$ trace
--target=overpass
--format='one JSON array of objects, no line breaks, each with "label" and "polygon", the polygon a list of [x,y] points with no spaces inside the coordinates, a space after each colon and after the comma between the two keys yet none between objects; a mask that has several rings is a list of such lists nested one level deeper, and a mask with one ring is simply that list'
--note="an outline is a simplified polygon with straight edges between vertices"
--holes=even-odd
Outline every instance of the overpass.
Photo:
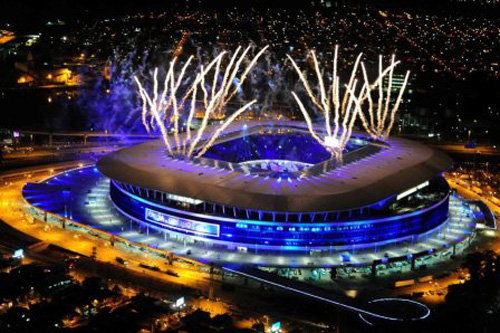
[{"label": "overpass", "polygon": [[121,138],[126,137],[126,138],[149,139],[154,139],[159,137],[159,136],[147,134],[133,134],[117,133],[99,132],[89,131],[77,132],[78,131],[71,132],[58,132],[40,131],[24,130],[20,130],[19,133],[30,135],[47,136],[49,139],[49,145],[52,145],[53,141],[53,137],[77,137],[82,138],[85,145],[87,142],[88,138],[93,137],[116,138]]}]

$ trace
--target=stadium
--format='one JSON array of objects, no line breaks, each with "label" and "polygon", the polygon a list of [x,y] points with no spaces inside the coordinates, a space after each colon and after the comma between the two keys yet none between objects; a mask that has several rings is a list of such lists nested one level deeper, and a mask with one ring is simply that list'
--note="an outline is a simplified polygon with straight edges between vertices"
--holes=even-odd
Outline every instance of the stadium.
[{"label": "stadium", "polygon": [[168,238],[186,241],[197,246],[240,252],[321,254],[330,251],[350,251],[407,241],[415,242],[445,225],[449,218],[450,188],[440,174],[450,166],[451,161],[447,156],[419,143],[400,138],[392,137],[384,142],[379,142],[359,133],[354,133],[345,149],[343,163],[332,159],[326,149],[309,135],[304,123],[296,122],[279,123],[236,122],[200,157],[189,160],[169,157],[162,142],[158,140],[139,144],[113,153],[102,158],[97,165],[100,172],[110,179],[110,199],[121,214],[140,224],[164,233]]},{"label": "stadium", "polygon": [[[341,85],[335,64],[332,82],[323,78],[314,51],[310,52],[320,89],[313,89],[297,63],[288,56],[304,88],[303,92],[290,91],[305,121],[293,121],[278,114],[273,120],[256,104],[257,100],[237,103],[239,108],[227,115],[228,103],[242,92],[241,86],[254,64],[267,48],[262,48],[247,65],[245,70],[239,71],[250,45],[241,53],[237,48],[227,66],[221,65],[226,52],[220,54],[194,77],[183,81],[191,56],[176,76],[175,61],[171,62],[163,84],[159,81],[157,68],[149,80],[134,76],[142,103],[141,120],[147,132],[160,138],[123,149],[102,157],[96,166],[65,172],[63,178],[53,177],[41,184],[31,184],[22,191],[30,206],[72,219],[74,228],[92,234],[97,230],[103,231],[113,244],[118,237],[131,249],[145,246],[205,262],[230,263],[285,267],[298,266],[332,267],[350,263],[359,266],[410,260],[413,270],[416,258],[421,258],[422,265],[438,251],[450,256],[469,245],[474,235],[475,222],[468,204],[452,193],[442,174],[452,163],[447,156],[419,143],[390,135],[408,78],[408,71],[396,97],[391,97],[393,69],[398,64],[393,57],[388,67],[379,59],[379,76],[371,82],[364,71],[364,86],[356,90],[356,75],[361,53],[346,85]],[[363,132],[353,131],[357,120],[361,122]],[[305,105],[313,105],[316,113],[309,112]],[[209,90],[203,82],[212,82]],[[362,111],[365,100],[368,108]]]}]

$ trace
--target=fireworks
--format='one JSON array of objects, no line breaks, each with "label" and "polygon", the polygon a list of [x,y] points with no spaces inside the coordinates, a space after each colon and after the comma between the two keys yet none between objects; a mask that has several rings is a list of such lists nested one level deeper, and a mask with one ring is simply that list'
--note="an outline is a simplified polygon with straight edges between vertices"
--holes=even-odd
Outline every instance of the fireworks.
[{"label": "fireworks", "polygon": [[[171,61],[161,85],[158,79],[158,68],[153,71],[151,93],[148,92],[138,78],[134,77],[139,89],[142,102],[142,121],[147,131],[159,130],[168,152],[172,156],[185,158],[200,157],[208,150],[220,135],[235,119],[251,107],[257,100],[252,100],[236,111],[210,133],[205,134],[210,119],[214,114],[224,112],[228,104],[240,90],[250,72],[267,48],[262,48],[243,66],[244,61],[251,50],[250,46],[244,49],[238,47],[230,57],[227,52],[222,52],[206,65],[200,65],[193,75],[186,77],[186,73],[193,62],[193,57],[189,57],[179,71],[176,57]],[[342,84],[338,72],[338,46],[334,51],[333,68],[331,75],[326,75],[320,67],[315,51],[309,52],[318,88],[313,89],[306,75],[288,54],[288,58],[299,77],[311,104],[320,111],[324,118],[324,129],[314,126],[306,106],[296,93],[292,91],[292,95],[305,119],[310,134],[327,149],[336,161],[342,161],[342,154],[351,136],[356,120],[360,118],[363,126],[370,136],[378,140],[385,140],[389,136],[409,78],[408,71],[395,99],[392,95],[394,69],[400,63],[392,56],[390,64],[384,68],[383,59],[379,56],[378,73],[376,80],[370,82],[365,65],[361,60],[362,54],[358,55],[352,67],[347,84]],[[193,132],[192,127],[198,104],[202,104],[203,114],[199,129]],[[185,128],[186,134],[181,137],[180,133]],[[362,77],[358,79],[358,72],[362,72]]]},{"label": "fireworks", "polygon": [[[296,93],[292,93],[306,121],[310,134],[328,150],[336,160],[342,161],[342,153],[350,138],[358,115],[362,122],[363,126],[370,136],[378,140],[386,140],[392,129],[396,114],[399,108],[409,77],[409,72],[406,73],[405,78],[395,101],[391,99],[393,77],[395,67],[400,63],[395,61],[396,57],[392,56],[390,65],[384,68],[381,55],[379,58],[378,77],[372,84],[369,80],[364,63],[360,61],[362,54],[358,55],[353,65],[348,83],[344,85],[344,92],[341,99],[340,94],[340,80],[337,72],[338,64],[338,47],[336,45],[333,62],[333,72],[331,76],[331,86],[326,86],[326,81],[320,67],[314,50],[309,52],[318,84],[317,94],[314,92],[306,76],[301,70],[293,59],[288,55],[292,65],[298,74],[310,101],[324,116],[324,129],[318,133],[313,126],[310,116],[303,103]],[[364,84],[359,91],[356,90],[358,82],[356,75],[360,66],[362,70]],[[375,105],[372,95],[374,90],[378,91],[378,99]],[[384,78],[387,78],[388,84],[384,88]],[[368,107],[364,107],[366,100]]]},{"label": "fireworks", "polygon": [[[364,93],[364,88],[358,93],[356,92],[357,80],[355,76],[362,54],[359,54],[354,64],[349,81],[345,86],[344,92],[341,99],[341,92],[340,79],[337,72],[338,64],[338,47],[336,46],[334,56],[333,65],[332,82],[328,87],[321,71],[314,51],[310,51],[319,87],[319,91],[316,95],[311,87],[309,82],[304,74],[293,59],[288,54],[288,57],[299,76],[309,98],[313,105],[321,111],[325,119],[324,125],[325,127],[320,136],[314,128],[310,116],[303,103],[294,91],[292,93],[307,123],[310,134],[331,153],[332,157],[338,161],[342,161],[342,153],[347,143],[350,138],[355,121],[360,110],[360,101]],[[333,112],[333,125],[331,120]]]},{"label": "fireworks", "polygon": [[[187,158],[192,158],[198,144],[202,139],[210,118],[215,112],[223,112],[228,104],[238,92],[251,70],[257,62],[259,58],[266,50],[267,46],[261,49],[248,64],[245,69],[241,72],[242,63],[250,50],[250,46],[241,52],[241,47],[237,48],[230,59],[228,64],[224,69],[222,64],[227,52],[222,52],[206,66],[201,65],[191,83],[189,78],[185,78],[186,71],[192,62],[193,56],[188,59],[178,74],[176,70],[177,57],[171,61],[164,80],[162,91],[158,79],[158,69],[154,70],[152,93],[148,93],[138,78],[134,77],[138,87],[142,102],[142,119],[144,127],[149,132],[158,127],[167,150],[171,156]],[[257,100],[253,100],[236,111],[215,129],[199,150],[195,157],[201,157],[211,146],[222,132],[239,116],[253,105]],[[191,128],[200,94],[204,110],[200,128],[193,133]],[[186,134],[182,140],[180,136],[181,122],[183,117],[187,113]],[[171,142],[168,130],[172,130],[175,142]]]},{"label": "fireworks", "polygon": [[[358,98],[357,102],[362,109],[366,100],[368,105],[363,112],[359,112],[364,129],[375,139],[383,141],[388,138],[394,124],[396,114],[401,103],[402,97],[407,85],[410,74],[408,70],[395,100],[391,100],[391,94],[393,90],[393,78],[394,70],[399,62],[395,62],[395,58],[393,54],[390,65],[383,70],[383,61],[382,56],[379,56],[378,77],[373,83],[370,83],[365,67],[363,63],[361,65],[365,84],[363,85],[364,94],[360,101]],[[378,99],[375,106],[372,95],[374,90],[378,92]],[[384,78],[387,78],[387,84],[384,88]]]}]

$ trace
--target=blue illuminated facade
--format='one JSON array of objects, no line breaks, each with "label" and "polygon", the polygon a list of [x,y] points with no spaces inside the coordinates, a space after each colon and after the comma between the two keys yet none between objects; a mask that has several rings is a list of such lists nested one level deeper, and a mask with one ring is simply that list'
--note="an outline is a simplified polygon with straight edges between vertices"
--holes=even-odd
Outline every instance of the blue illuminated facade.
[{"label": "blue illuminated facade", "polygon": [[291,251],[298,252],[309,252],[313,250],[350,249],[381,245],[420,236],[438,228],[447,220],[449,193],[446,182],[439,176],[432,180],[433,189],[439,188],[442,193],[438,200],[410,212],[388,216],[380,207],[387,207],[395,202],[396,198],[390,198],[374,205],[351,211],[306,213],[262,212],[232,207],[227,207],[182,197],[171,200],[168,194],[141,188],[127,184],[112,181],[110,190],[111,198],[117,208],[124,214],[135,221],[166,232],[173,237],[185,239],[212,246],[230,249],[242,247],[249,251],[264,250],[271,252]]},{"label": "blue illuminated facade", "polygon": [[[382,245],[422,236],[442,226],[448,217],[449,188],[445,180],[439,176],[428,181],[426,187],[409,189],[410,194],[398,200],[404,192],[370,206],[344,211],[305,212],[301,213],[261,211],[239,207],[230,207],[197,199],[143,188],[111,180],[110,185],[110,196],[115,206],[122,214],[144,226],[164,232],[168,237],[209,246],[232,250],[241,249],[260,252],[303,252],[333,250],[349,250]],[[28,183],[23,189],[23,196],[37,207],[77,221],[85,221],[87,212],[74,203],[73,197],[83,197],[87,192],[86,187],[74,186],[79,183],[96,183],[103,176],[93,167],[73,171],[58,175],[40,183]],[[92,202],[93,195],[88,195],[87,201]],[[426,200],[427,196],[434,200]]]}]

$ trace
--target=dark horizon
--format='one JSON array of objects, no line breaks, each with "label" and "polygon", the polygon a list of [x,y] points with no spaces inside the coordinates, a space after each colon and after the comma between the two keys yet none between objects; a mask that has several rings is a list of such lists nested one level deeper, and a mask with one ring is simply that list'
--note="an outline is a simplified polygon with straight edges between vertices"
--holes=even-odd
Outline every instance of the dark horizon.
[{"label": "dark horizon", "polygon": [[[382,10],[411,11],[417,12],[422,11],[431,12],[437,15],[442,14],[449,14],[479,16],[496,16],[500,11],[500,4],[478,3],[469,1],[447,0],[424,0],[414,1],[382,0],[378,1],[364,0],[313,0],[297,2],[282,0],[267,1],[263,0],[225,0],[216,2],[207,0],[147,0],[139,2],[132,0],[122,0],[118,6],[115,1],[107,1],[89,0],[82,2],[76,2],[68,0],[50,0],[46,1],[28,0],[17,1],[13,0],[5,0],[0,2],[0,25],[8,23],[21,30],[28,30],[44,24],[48,20],[52,19],[71,20],[108,16],[114,17],[128,13],[169,10],[179,10],[183,8],[195,7],[204,10],[229,10],[234,8],[243,9],[259,9],[276,8],[294,10],[333,10],[337,7],[346,5],[353,6],[366,6],[378,8]],[[331,5],[327,6],[328,1]]]}]

